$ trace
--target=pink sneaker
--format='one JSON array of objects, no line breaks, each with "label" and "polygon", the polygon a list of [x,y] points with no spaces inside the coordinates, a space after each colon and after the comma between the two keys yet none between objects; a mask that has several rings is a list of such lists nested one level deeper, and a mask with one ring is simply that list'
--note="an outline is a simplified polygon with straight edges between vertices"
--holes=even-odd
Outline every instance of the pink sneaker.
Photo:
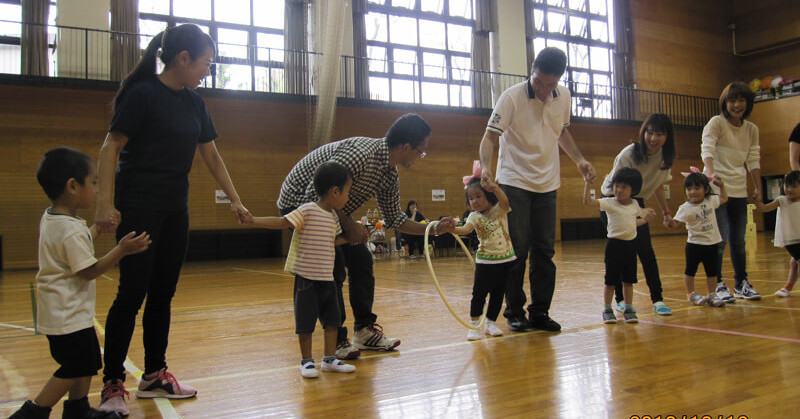
[{"label": "pink sneaker", "polygon": [[157,372],[154,378],[147,379],[143,376],[139,384],[138,389],[136,394],[137,398],[158,398],[181,399],[195,397],[197,393],[196,389],[186,384],[180,385],[175,377],[164,368]]},{"label": "pink sneaker", "polygon": [[129,393],[125,388],[123,382],[120,380],[116,379],[105,382],[104,386],[101,392],[101,403],[97,410],[108,412],[115,412],[121,416],[129,416],[129,411],[124,397],[129,397]]}]

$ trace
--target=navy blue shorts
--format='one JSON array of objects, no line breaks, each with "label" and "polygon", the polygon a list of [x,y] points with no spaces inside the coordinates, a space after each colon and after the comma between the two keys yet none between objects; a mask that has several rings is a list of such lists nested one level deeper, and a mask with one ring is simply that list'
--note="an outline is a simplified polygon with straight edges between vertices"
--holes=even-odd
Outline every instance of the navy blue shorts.
[{"label": "navy blue shorts", "polygon": [[91,327],[64,335],[47,335],[52,357],[61,366],[53,375],[58,378],[67,379],[97,375],[97,371],[102,368],[102,361],[99,343],[95,328]]}]

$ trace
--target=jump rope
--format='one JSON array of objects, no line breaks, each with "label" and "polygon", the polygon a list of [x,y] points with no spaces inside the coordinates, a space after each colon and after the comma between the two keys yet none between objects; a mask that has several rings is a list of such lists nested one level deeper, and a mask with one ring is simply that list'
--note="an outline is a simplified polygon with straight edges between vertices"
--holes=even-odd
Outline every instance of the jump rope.
[{"label": "jump rope", "polygon": [[[468,329],[474,330],[478,330],[484,326],[486,319],[488,304],[484,304],[483,312],[477,325],[473,326],[463,320],[455,311],[447,299],[441,287],[433,267],[430,255],[429,238],[429,233],[431,229],[439,224],[439,221],[433,221],[427,224],[424,236],[424,252],[428,267],[436,288],[443,302],[454,318],[462,325]],[[447,233],[452,235],[461,246],[474,269],[475,263],[468,248],[458,236],[451,233]]]}]

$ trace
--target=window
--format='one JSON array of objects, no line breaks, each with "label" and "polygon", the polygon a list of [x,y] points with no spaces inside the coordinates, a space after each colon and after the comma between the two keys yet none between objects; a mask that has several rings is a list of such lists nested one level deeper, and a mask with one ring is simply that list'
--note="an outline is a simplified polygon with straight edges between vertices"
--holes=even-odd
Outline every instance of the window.
[{"label": "window", "polygon": [[167,27],[185,23],[195,23],[213,38],[217,44],[216,71],[204,82],[204,86],[227,89],[269,92],[284,92],[284,0],[139,0],[141,46],[143,50],[151,38]]},{"label": "window", "polygon": [[[11,74],[21,74],[21,53],[22,17],[21,0],[0,0],[0,73]],[[48,58],[49,64],[48,69],[50,76],[54,76],[57,70],[56,51],[55,46],[56,30],[55,26],[56,8],[56,2],[52,0],[48,14]]]},{"label": "window", "polygon": [[611,118],[611,84],[613,69],[612,53],[614,46],[613,11],[613,0],[526,0],[532,3],[533,21],[535,31],[534,50],[536,54],[546,47],[558,47],[567,53],[567,69],[563,78],[573,95],[572,108],[573,115],[586,117]]},{"label": "window", "polygon": [[472,33],[474,23],[472,0],[369,0],[366,21],[367,54],[369,61],[369,86],[372,99],[402,102],[454,106],[472,106],[472,92],[470,85]]}]

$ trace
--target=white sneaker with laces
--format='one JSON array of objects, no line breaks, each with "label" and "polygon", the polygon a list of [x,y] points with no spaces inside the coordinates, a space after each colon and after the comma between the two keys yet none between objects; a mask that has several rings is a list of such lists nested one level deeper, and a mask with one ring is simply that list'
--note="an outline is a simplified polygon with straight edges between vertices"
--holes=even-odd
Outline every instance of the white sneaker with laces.
[{"label": "white sneaker with laces", "polygon": [[356,349],[363,350],[367,350],[388,351],[393,349],[400,345],[400,340],[396,338],[388,338],[384,335],[381,325],[374,323],[359,330],[355,331],[353,339],[353,345]]},{"label": "white sneaker with laces", "polygon": [[726,303],[714,292],[713,292],[708,295],[706,302],[709,306],[716,307],[724,307]]},{"label": "white sneaker with laces", "polygon": [[716,287],[715,292],[726,304],[730,304],[735,303],[735,299],[723,281],[718,282]]},{"label": "white sneaker with laces", "polygon": [[747,300],[761,300],[761,295],[751,286],[747,280],[743,280],[740,288],[734,287],[734,297]]},{"label": "white sneaker with laces", "polygon": [[356,368],[354,365],[346,364],[337,359],[333,360],[335,361],[329,362],[323,362],[321,365],[321,369],[323,372],[327,372],[350,373],[355,372]]},{"label": "white sneaker with laces", "polygon": [[473,341],[482,339],[482,334],[480,330],[478,329],[479,321],[473,321],[470,321],[470,325],[472,328],[468,330],[467,338],[469,341]]},{"label": "white sneaker with laces", "polygon": [[493,337],[498,337],[503,335],[503,331],[497,327],[496,322],[487,320],[486,322],[485,329],[485,334],[486,334]]},{"label": "white sneaker with laces", "polygon": [[[703,305],[706,302],[707,298],[699,294],[695,291],[693,291],[691,295],[688,298],[688,299],[692,305],[699,306]],[[718,296],[718,293],[714,293],[717,294]]]},{"label": "white sneaker with laces", "polygon": [[338,343],[335,353],[336,358],[342,360],[348,360],[357,359],[360,355],[360,351],[353,346],[347,339]]},{"label": "white sneaker with laces", "polygon": [[785,298],[790,296],[790,291],[785,288],[781,288],[781,289],[775,292],[774,295],[778,297]]}]

